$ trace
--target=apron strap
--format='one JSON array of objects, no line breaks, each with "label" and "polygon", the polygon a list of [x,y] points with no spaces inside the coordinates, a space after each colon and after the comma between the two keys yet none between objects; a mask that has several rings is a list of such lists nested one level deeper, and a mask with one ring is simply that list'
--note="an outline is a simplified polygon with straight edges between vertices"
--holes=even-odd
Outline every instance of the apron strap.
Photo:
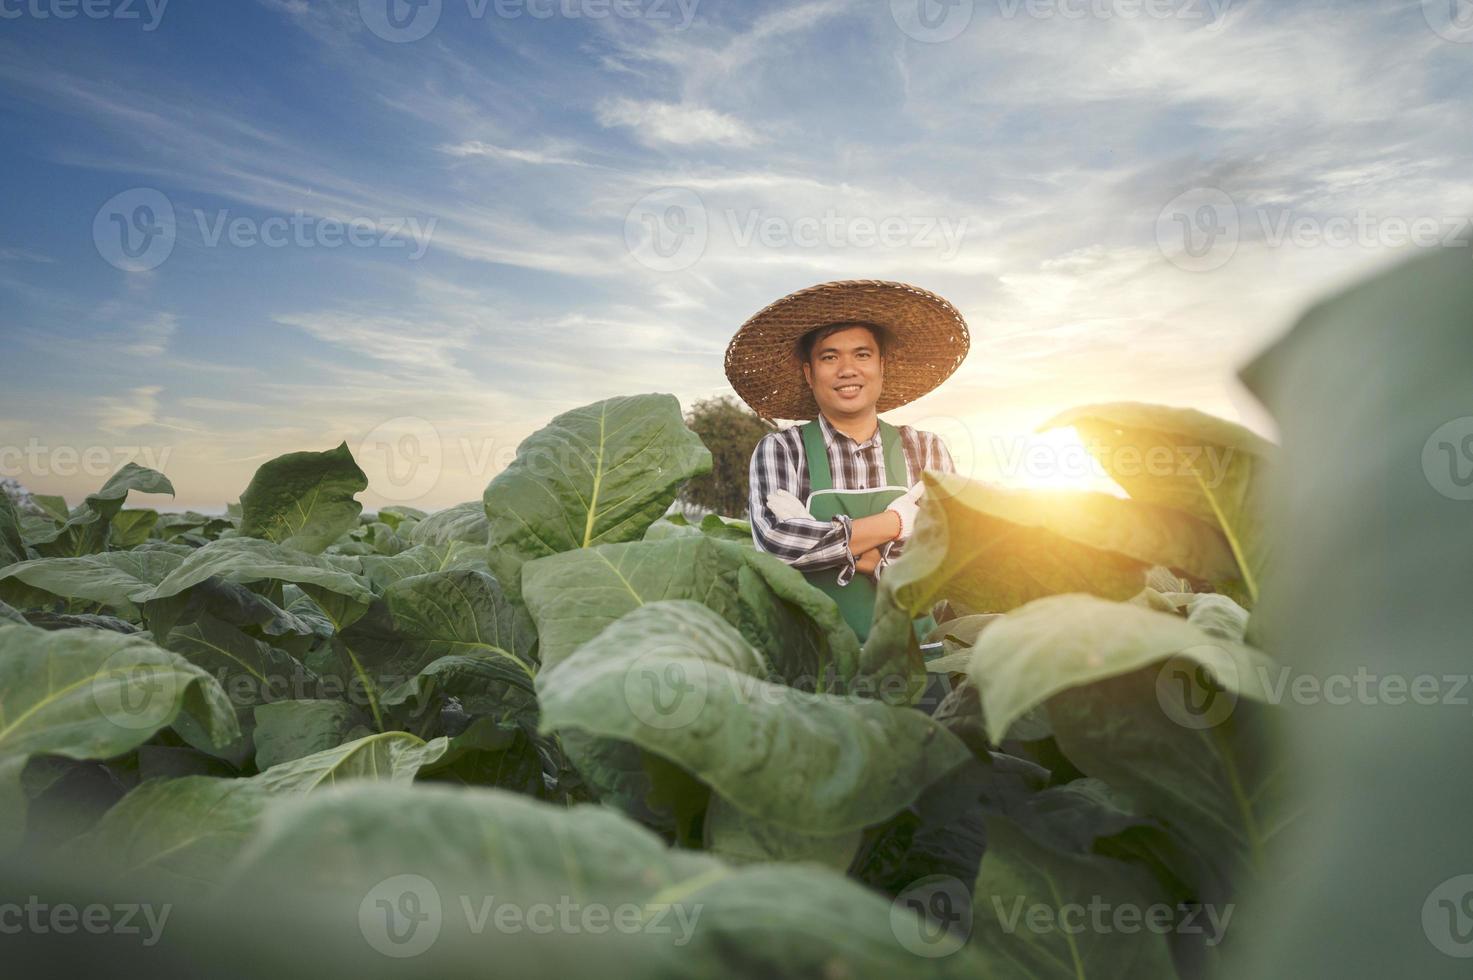
[{"label": "apron strap", "polygon": [[879,425],[884,452],[888,485],[908,488],[908,473],[903,451],[902,438],[897,428],[881,418]]},{"label": "apron strap", "polygon": [[[802,436],[809,477],[810,493],[833,489],[831,470],[827,449],[819,421],[815,419],[807,422],[802,426]],[[897,428],[880,418],[878,424],[885,460],[887,485],[902,487],[908,487],[908,472],[904,456],[902,438]]]},{"label": "apron strap", "polygon": [[811,493],[833,489],[829,458],[819,421],[815,419],[805,423],[802,428],[802,433]]}]

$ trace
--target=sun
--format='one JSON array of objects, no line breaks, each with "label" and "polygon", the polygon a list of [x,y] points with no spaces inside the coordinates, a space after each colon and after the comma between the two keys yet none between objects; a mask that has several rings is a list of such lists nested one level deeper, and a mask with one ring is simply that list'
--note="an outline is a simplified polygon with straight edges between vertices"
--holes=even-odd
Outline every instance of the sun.
[{"label": "sun", "polygon": [[1124,492],[1108,475],[1096,460],[1073,426],[1038,432],[1026,432],[994,437],[991,441],[991,463],[997,468],[991,478],[1002,485],[1022,489],[1092,491],[1124,496]]}]

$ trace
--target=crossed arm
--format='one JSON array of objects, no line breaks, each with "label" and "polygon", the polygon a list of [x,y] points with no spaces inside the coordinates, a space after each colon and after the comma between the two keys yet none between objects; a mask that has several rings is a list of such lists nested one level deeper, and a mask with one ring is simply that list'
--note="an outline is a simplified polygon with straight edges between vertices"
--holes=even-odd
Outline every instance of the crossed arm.
[{"label": "crossed arm", "polygon": [[[893,510],[855,519],[841,514],[829,521],[818,521],[808,516],[776,515],[768,504],[769,498],[780,490],[796,495],[799,485],[799,467],[805,463],[781,438],[766,436],[752,456],[749,471],[750,491],[749,508],[755,546],[804,571],[838,567],[841,586],[851,580],[856,571],[874,575],[901,532],[901,520]],[[955,470],[941,440],[931,437],[935,447],[927,446],[927,468]]]}]

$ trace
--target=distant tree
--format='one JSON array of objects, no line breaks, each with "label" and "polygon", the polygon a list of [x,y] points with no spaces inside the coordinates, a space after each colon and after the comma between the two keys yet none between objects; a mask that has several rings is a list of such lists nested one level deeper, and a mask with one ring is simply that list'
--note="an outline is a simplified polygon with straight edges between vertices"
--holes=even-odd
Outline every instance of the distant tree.
[{"label": "distant tree", "polygon": [[762,420],[742,403],[729,396],[697,401],[686,414],[685,422],[701,439],[712,454],[713,466],[709,474],[688,481],[680,496],[681,503],[733,517],[748,516],[749,468],[751,456],[759,440],[777,427]]}]

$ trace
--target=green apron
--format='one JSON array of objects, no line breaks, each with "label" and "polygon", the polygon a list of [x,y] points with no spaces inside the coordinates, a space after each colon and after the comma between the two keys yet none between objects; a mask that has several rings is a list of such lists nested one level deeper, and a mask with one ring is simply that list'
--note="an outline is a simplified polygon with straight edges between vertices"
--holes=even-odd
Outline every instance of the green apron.
[{"label": "green apron", "polygon": [[[809,513],[818,521],[829,521],[840,514],[858,518],[879,514],[893,501],[909,491],[901,437],[897,429],[884,420],[878,422],[885,459],[887,486],[865,490],[834,490],[827,450],[819,422],[813,419],[801,426],[811,492],[806,502]],[[807,580],[834,599],[845,620],[863,642],[867,637],[873,620],[877,590],[876,582],[867,574],[856,572],[846,586],[837,583],[839,568],[826,568],[804,573]],[[922,642],[936,623],[929,614],[913,621],[917,639]]]}]

